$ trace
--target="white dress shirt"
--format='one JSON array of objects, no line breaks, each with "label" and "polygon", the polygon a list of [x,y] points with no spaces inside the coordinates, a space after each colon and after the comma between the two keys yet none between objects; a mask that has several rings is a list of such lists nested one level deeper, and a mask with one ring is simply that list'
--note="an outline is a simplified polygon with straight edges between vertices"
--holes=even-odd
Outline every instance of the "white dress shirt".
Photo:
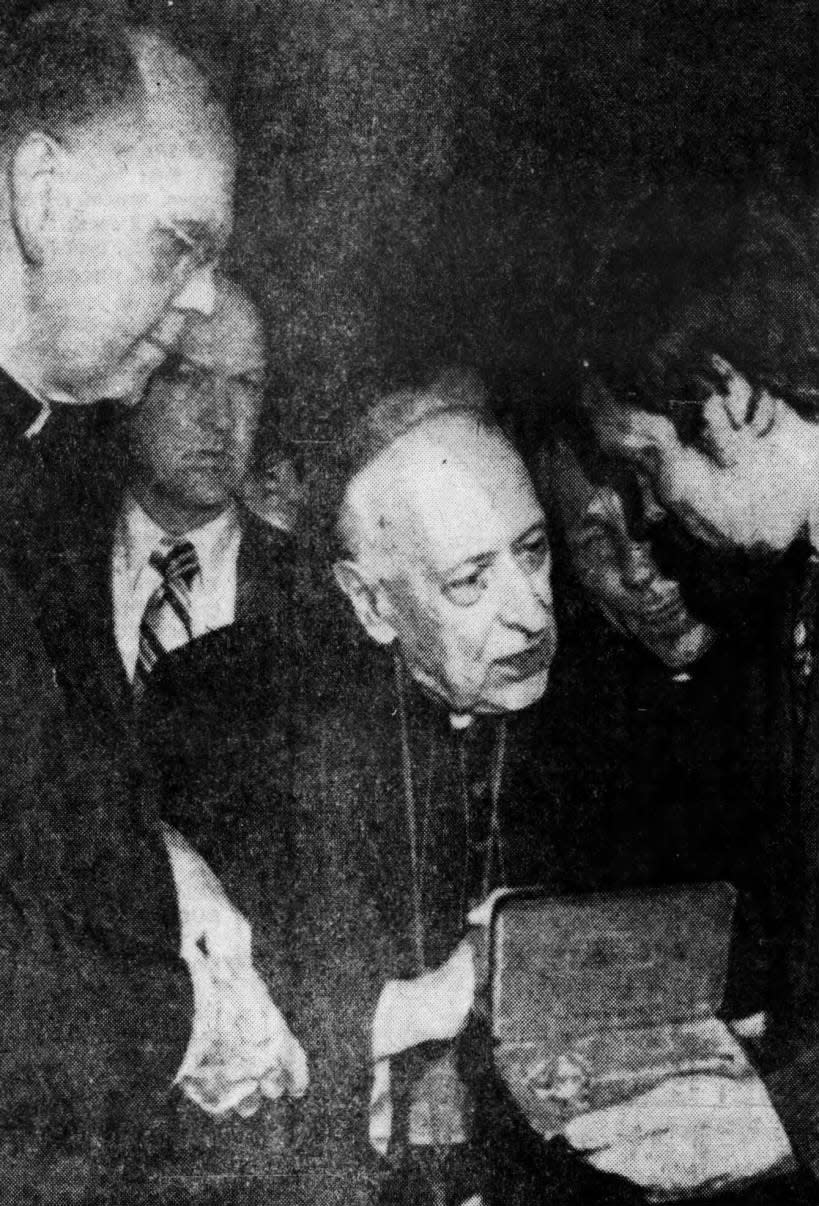
[{"label": "white dress shirt", "polygon": [[[114,623],[116,642],[128,678],[132,681],[138,655],[140,626],[147,603],[162,580],[160,573],[150,564],[150,555],[159,548],[166,551],[181,540],[191,541],[197,553],[200,569],[190,588],[191,624],[194,638],[229,625],[235,620],[237,585],[237,564],[241,535],[237,507],[233,505],[213,520],[194,530],[172,537],[153,521],[131,495],[127,492],[115,529],[111,576]],[[181,631],[177,645],[185,643]]]}]

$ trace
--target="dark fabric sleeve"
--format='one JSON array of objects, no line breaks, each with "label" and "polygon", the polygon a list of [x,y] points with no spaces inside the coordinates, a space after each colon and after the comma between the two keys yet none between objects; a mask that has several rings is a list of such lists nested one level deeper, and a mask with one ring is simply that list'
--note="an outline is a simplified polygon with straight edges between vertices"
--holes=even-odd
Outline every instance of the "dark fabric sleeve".
[{"label": "dark fabric sleeve", "polygon": [[368,1144],[368,1106],[371,1074],[370,1026],[380,990],[386,979],[402,973],[399,950],[378,908],[378,887],[373,878],[377,860],[366,821],[378,789],[378,780],[365,749],[360,749],[348,724],[346,734],[335,725],[319,728],[300,755],[296,776],[296,840],[291,938],[298,963],[297,987],[292,1024],[308,1054],[312,1085],[300,1118],[299,1138],[306,1174],[312,1181],[316,1201],[362,1205],[375,1201],[384,1167]]},{"label": "dark fabric sleeve", "polygon": [[0,1201],[82,1201],[81,1193],[113,1176],[121,1183],[140,1176],[150,1158],[152,1119],[160,1114],[188,1037],[191,1014],[187,974],[176,954],[178,938],[173,884],[159,829],[139,804],[138,784],[99,747],[79,719],[66,716],[46,657],[29,618],[25,599],[7,577],[0,575],[0,1050]]},{"label": "dark fabric sleeve", "polygon": [[764,1081],[774,1107],[787,1133],[796,1156],[800,1163],[810,1170],[815,1178],[819,1179],[819,1049],[811,1048],[790,1063],[765,1076]]}]

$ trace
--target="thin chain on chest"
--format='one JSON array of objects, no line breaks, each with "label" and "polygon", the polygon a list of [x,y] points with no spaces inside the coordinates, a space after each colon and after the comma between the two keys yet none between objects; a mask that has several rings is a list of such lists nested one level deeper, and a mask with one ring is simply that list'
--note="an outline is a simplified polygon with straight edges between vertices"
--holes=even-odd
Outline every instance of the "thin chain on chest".
[{"label": "thin chain on chest", "polygon": [[[412,891],[412,937],[416,966],[419,972],[426,969],[426,906],[430,834],[432,829],[431,814],[436,805],[432,774],[436,763],[436,746],[434,737],[429,751],[428,776],[422,811],[419,815],[417,786],[411,745],[407,695],[406,672],[397,652],[394,661],[401,744],[401,763],[405,818]],[[464,838],[463,843],[460,906],[460,920],[464,924],[470,903],[468,895],[474,859],[480,860],[480,873],[472,882],[477,883],[479,898],[483,900],[494,884],[507,873],[500,810],[500,799],[506,755],[507,730],[506,719],[500,719],[492,747],[490,761],[490,814],[484,837],[478,836],[475,813],[471,801],[466,743],[462,738],[458,744],[457,787]]]}]

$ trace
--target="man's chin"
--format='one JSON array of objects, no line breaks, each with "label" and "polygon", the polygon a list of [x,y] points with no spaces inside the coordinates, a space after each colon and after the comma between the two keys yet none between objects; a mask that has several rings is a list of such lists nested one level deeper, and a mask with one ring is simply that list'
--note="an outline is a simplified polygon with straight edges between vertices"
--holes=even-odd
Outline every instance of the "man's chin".
[{"label": "man's chin", "polygon": [[134,406],[141,400],[152,376],[164,362],[168,353],[157,344],[143,341],[107,375],[88,382],[83,392],[82,401],[95,402],[105,400],[119,402],[126,406]]},{"label": "man's chin", "polygon": [[521,711],[536,704],[545,694],[549,679],[549,667],[525,679],[504,684],[488,692],[474,709],[476,713],[497,715]]}]

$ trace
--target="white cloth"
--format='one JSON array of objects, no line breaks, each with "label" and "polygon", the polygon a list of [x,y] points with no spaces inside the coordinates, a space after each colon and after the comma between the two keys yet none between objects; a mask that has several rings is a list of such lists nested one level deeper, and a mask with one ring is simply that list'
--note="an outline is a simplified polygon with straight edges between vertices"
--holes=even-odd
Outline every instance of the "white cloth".
[{"label": "white cloth", "polygon": [[234,1110],[245,1116],[256,1112],[265,1096],[274,1099],[286,1092],[295,1097],[303,1096],[309,1086],[306,1055],[272,1000],[252,961],[251,925],[230,901],[215,874],[177,831],[165,825],[162,830],[170,860],[180,913],[181,955],[189,967],[193,986],[194,1018],[190,1042],[174,1082],[204,1110],[216,1116]]},{"label": "white cloth", "polygon": [[[126,494],[115,529],[112,559],[111,583],[116,643],[129,680],[133,680],[139,647],[139,630],[146,605],[161,581],[160,573],[149,563],[151,553],[160,548],[168,549],[180,540],[189,540],[197,552],[200,569],[190,588],[191,622],[194,637],[233,624],[235,617],[237,586],[237,565],[241,536],[237,507],[233,506],[205,525],[171,538],[147,514],[130,494]],[[165,647],[172,648],[185,643],[186,638],[180,624],[177,639]]]},{"label": "white cloth", "polygon": [[467,938],[462,940],[448,960],[440,967],[410,980],[391,980],[384,985],[377,1004],[371,1030],[373,1075],[369,1107],[369,1142],[382,1156],[387,1154],[391,1137],[393,1116],[390,1057],[423,1043],[453,1039],[464,1026],[474,1001],[476,986],[475,953],[473,943]]}]

